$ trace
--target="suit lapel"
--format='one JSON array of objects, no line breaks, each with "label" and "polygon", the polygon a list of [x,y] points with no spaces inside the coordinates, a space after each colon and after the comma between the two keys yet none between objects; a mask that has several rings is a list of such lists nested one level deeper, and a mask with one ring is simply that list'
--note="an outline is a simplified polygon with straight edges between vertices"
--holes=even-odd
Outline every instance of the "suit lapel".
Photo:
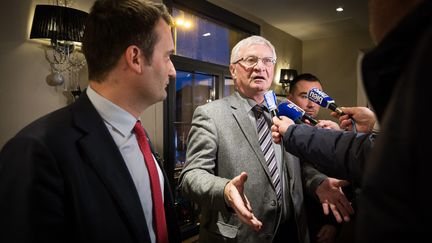
[{"label": "suit lapel", "polygon": [[[230,96],[229,102],[231,106],[232,113],[240,129],[246,138],[249,144],[253,150],[259,161],[261,165],[265,171],[269,180],[271,181],[270,173],[258,140],[257,135],[255,128],[254,129],[255,124],[253,124],[248,116],[244,111],[242,106],[241,99],[238,93],[233,94],[235,95]],[[273,185],[273,183],[270,184]]]},{"label": "suit lapel", "polygon": [[139,197],[133,182],[122,156],[99,114],[88,99],[87,95],[83,94],[76,102],[73,106],[72,111],[75,123],[78,127],[86,133],[78,142],[80,147],[83,152],[84,158],[103,182],[107,189],[111,194],[113,199],[118,205],[124,215],[127,222],[135,234],[138,241],[149,239],[148,233],[147,229],[143,227],[146,223],[144,214],[140,202]]}]

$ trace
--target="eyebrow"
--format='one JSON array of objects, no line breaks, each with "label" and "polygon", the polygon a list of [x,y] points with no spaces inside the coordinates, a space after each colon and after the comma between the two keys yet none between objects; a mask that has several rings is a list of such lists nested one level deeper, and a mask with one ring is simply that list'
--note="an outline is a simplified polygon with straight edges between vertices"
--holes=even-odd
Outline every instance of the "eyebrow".
[{"label": "eyebrow", "polygon": [[166,54],[171,55],[175,54],[175,50],[173,49],[168,51],[167,50]]}]

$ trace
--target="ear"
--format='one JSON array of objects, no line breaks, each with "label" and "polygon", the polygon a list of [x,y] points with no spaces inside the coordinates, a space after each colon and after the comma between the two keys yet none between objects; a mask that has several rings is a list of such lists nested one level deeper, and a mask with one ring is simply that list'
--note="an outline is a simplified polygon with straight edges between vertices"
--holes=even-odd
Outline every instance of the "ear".
[{"label": "ear", "polygon": [[139,73],[143,72],[142,71],[142,65],[144,61],[143,58],[143,56],[140,49],[136,46],[134,45],[130,45],[126,50],[124,56],[125,54],[125,59],[128,67],[133,71]]},{"label": "ear", "polygon": [[230,73],[231,73],[233,79],[237,78],[236,77],[236,72],[235,65],[234,64],[230,64],[229,69],[230,69]]}]

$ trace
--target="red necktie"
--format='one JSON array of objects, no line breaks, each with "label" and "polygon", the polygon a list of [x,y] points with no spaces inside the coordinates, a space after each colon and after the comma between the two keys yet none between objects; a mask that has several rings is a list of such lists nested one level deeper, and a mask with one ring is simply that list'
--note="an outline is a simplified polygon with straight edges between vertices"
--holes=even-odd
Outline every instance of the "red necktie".
[{"label": "red necktie", "polygon": [[165,214],[159,177],[156,165],[151,152],[147,137],[141,124],[140,121],[137,121],[134,128],[140,149],[142,151],[149,175],[152,194],[153,210],[153,223],[155,227],[156,243],[168,243],[168,236],[167,232]]}]

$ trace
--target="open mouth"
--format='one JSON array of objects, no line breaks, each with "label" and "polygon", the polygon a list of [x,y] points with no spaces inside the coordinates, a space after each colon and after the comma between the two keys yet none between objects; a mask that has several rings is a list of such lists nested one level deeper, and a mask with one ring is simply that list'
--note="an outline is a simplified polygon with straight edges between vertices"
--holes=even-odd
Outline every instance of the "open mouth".
[{"label": "open mouth", "polygon": [[252,79],[253,81],[257,81],[261,82],[266,81],[265,77],[261,76],[256,76],[252,77]]}]

